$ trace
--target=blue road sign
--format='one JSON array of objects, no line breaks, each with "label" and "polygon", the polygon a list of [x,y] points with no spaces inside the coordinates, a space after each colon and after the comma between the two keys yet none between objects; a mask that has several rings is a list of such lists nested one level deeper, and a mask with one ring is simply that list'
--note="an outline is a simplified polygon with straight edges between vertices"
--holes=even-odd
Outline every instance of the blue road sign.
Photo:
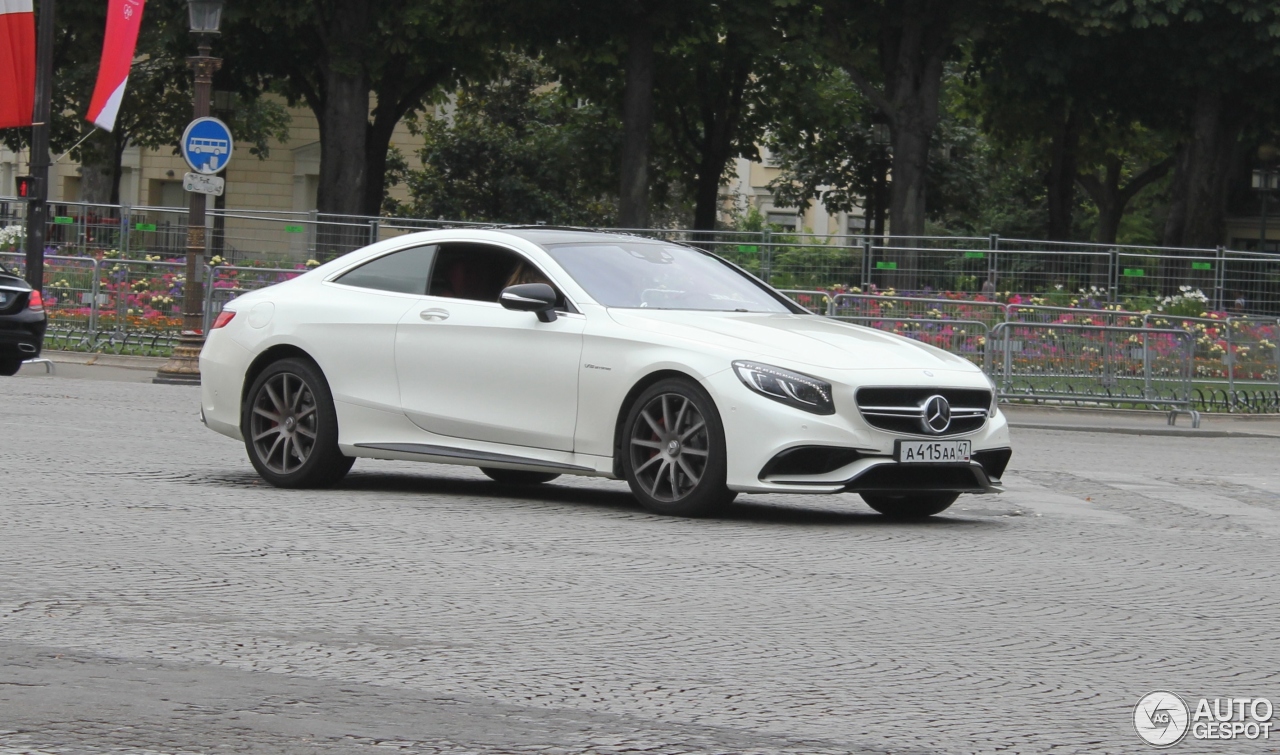
[{"label": "blue road sign", "polygon": [[182,153],[186,161],[195,172],[205,174],[215,174],[225,168],[233,152],[233,140],[228,127],[221,121],[210,116],[191,121],[184,132],[181,143]]}]

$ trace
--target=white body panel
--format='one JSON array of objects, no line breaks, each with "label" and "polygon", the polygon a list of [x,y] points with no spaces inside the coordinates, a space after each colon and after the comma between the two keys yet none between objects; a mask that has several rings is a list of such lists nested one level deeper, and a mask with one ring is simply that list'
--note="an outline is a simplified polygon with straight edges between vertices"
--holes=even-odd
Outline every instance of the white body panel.
[{"label": "white body panel", "polygon": [[[870,426],[855,406],[854,393],[862,385],[991,389],[983,373],[964,359],[898,336],[811,315],[607,308],[598,304],[535,243],[503,231],[451,230],[408,235],[358,250],[288,282],[247,294],[227,305],[238,314],[227,326],[210,333],[201,357],[203,414],[208,427],[240,440],[240,404],[247,374],[256,359],[280,347],[302,351],[318,364],[331,385],[339,420],[339,445],[347,455],[613,476],[616,436],[626,397],[642,382],[659,373],[682,374],[699,382],[713,398],[725,427],[729,487],[738,491],[834,492],[863,468],[892,462],[895,434]],[[542,269],[582,314],[563,314],[552,322],[485,302],[358,289],[331,282],[340,273],[388,251],[451,241],[488,242],[518,251]],[[831,383],[836,413],[819,416],[773,401],[748,389],[731,368],[732,361],[745,359],[807,374]],[[865,456],[845,467],[792,484],[761,479],[761,468],[783,449],[813,445],[857,449]],[[1010,446],[1004,415],[996,413],[978,431],[947,437],[971,439],[974,451]],[[447,312],[447,318],[424,316],[434,310]]]},{"label": "white body panel", "polygon": [[[577,411],[578,376],[585,319],[580,315],[565,315],[545,324],[529,313],[507,310],[497,304],[425,296],[419,305],[412,307],[398,323],[395,345],[395,361],[403,410],[414,424],[432,433],[452,437],[572,452]],[[519,381],[519,390],[513,390],[512,381]]]}]

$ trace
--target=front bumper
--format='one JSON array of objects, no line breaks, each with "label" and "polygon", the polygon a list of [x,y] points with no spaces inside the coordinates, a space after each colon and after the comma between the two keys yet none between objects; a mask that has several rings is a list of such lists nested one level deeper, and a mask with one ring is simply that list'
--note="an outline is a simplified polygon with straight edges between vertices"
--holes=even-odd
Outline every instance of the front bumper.
[{"label": "front bumper", "polygon": [[[973,461],[967,464],[900,464],[893,459],[895,440],[907,437],[870,426],[858,411],[853,397],[857,388],[866,385],[896,385],[920,380],[920,370],[862,370],[833,386],[836,414],[813,415],[770,400],[747,389],[730,370],[712,375],[703,381],[716,400],[725,429],[728,463],[727,485],[737,492],[835,493],[840,492],[891,492],[912,491],[1001,492],[1000,479],[1011,452],[1007,421],[1000,411],[976,431],[945,437],[972,441]],[[947,371],[935,370],[937,387],[989,388],[981,374],[966,370]],[[791,453],[791,464],[778,464]]]}]

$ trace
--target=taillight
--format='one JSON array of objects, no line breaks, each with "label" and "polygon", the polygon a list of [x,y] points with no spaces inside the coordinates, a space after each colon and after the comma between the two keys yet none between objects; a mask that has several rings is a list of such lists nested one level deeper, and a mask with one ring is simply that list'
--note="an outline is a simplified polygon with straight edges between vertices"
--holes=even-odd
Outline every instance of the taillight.
[{"label": "taillight", "polygon": [[227,325],[234,317],[236,313],[232,311],[223,310],[225,311],[220,312],[212,325],[211,329],[218,329]]},{"label": "taillight", "polygon": [[29,296],[27,308],[33,312],[44,312],[44,304],[41,292],[33,290]]}]

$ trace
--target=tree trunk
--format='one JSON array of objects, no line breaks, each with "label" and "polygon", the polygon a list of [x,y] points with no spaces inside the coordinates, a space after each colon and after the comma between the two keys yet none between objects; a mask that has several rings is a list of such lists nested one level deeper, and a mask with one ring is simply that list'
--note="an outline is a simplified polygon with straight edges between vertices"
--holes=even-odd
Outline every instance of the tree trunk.
[{"label": "tree trunk", "polygon": [[1183,247],[1183,236],[1186,223],[1187,199],[1187,180],[1189,168],[1190,148],[1188,144],[1179,144],[1176,148],[1174,159],[1174,173],[1170,188],[1171,199],[1163,233],[1162,245],[1168,247]]},{"label": "tree trunk", "polygon": [[[900,237],[923,235],[926,221],[926,180],[930,141],[938,123],[941,87],[947,53],[955,41],[954,15],[958,12],[954,0],[901,0],[884,5],[878,43],[880,86],[863,69],[864,63],[847,34],[839,28],[839,12],[829,16],[834,41],[845,46],[849,51],[840,64],[858,88],[889,121],[893,151],[889,206],[891,235]],[[899,288],[915,289],[917,285],[918,253],[905,248],[894,257],[898,272],[894,279]]]},{"label": "tree trunk", "polygon": [[364,209],[367,174],[366,151],[369,124],[370,86],[359,46],[369,22],[369,5],[363,0],[340,0],[335,2],[325,32],[328,60],[323,63],[323,100],[320,118],[321,152],[317,205],[320,213],[359,215]]},{"label": "tree trunk", "polygon": [[925,229],[925,197],[929,147],[935,122],[927,126],[917,121],[909,127],[898,127],[893,129],[893,151],[890,187],[890,221],[891,231],[894,236],[923,236]]},{"label": "tree trunk", "polygon": [[[881,34],[880,49],[881,66],[885,82],[881,110],[890,121],[893,156],[890,205],[890,230],[893,236],[923,236],[926,218],[926,181],[930,142],[938,123],[941,87],[946,53],[953,40],[950,32],[951,10],[946,3],[932,3],[925,0],[904,0],[899,25],[887,24]],[[913,262],[907,269],[915,271]]]},{"label": "tree trunk", "polygon": [[1124,209],[1121,193],[1120,178],[1124,162],[1118,155],[1107,155],[1104,159],[1104,171],[1101,177],[1088,174],[1078,176],[1078,183],[1083,188],[1097,208],[1098,218],[1093,241],[1100,244],[1114,244]]},{"label": "tree trunk", "polygon": [[1066,241],[1071,239],[1073,226],[1077,167],[1077,154],[1079,142],[1079,117],[1076,109],[1068,103],[1061,106],[1066,113],[1060,113],[1052,136],[1050,169],[1046,178],[1048,207],[1048,239]]},{"label": "tree trunk", "polygon": [[387,157],[392,137],[399,119],[379,113],[375,117],[374,122],[368,125],[365,151],[366,175],[362,214],[376,216],[381,214],[383,201],[386,193],[386,173]]},{"label": "tree trunk", "polygon": [[324,105],[319,183],[317,204],[321,213],[360,215],[364,208],[366,172],[366,152],[370,90],[363,72],[349,73],[331,70],[326,77],[326,93]]},{"label": "tree trunk", "polygon": [[112,159],[115,155],[115,141],[113,135],[105,132],[91,136],[82,153],[83,157],[80,167],[80,182],[79,201],[94,203],[109,203],[113,192],[113,178],[117,168]]},{"label": "tree trunk", "polygon": [[718,158],[711,155],[704,155],[698,173],[694,199],[695,203],[693,229],[700,231],[715,231],[718,212],[720,181],[723,171],[724,160],[718,160],[719,169],[716,168]]},{"label": "tree trunk", "polygon": [[[1227,185],[1236,142],[1243,128],[1241,121],[1232,116],[1232,101],[1216,87],[1206,86],[1197,93],[1193,118],[1193,135],[1187,146],[1184,161],[1178,165],[1182,174],[1174,185],[1183,195],[1174,199],[1175,204],[1182,201],[1180,228],[1166,229],[1166,236],[1182,247],[1213,248],[1222,242],[1225,224]],[[1171,212],[1170,221],[1176,215]]]},{"label": "tree trunk", "polygon": [[623,110],[623,139],[620,170],[620,197],[617,224],[623,228],[646,228],[649,221],[648,174],[650,139],[653,122],[654,51],[653,33],[648,19],[641,14],[632,19],[628,42]]}]

